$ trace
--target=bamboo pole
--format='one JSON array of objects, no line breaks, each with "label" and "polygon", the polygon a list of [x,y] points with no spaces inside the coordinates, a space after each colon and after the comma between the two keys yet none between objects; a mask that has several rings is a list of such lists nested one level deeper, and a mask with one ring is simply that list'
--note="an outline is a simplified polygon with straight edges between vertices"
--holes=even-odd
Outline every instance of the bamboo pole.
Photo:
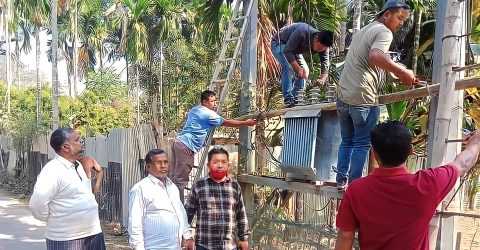
[{"label": "bamboo pole", "polygon": [[[439,94],[440,84],[432,84],[425,87],[407,90],[385,95],[379,96],[379,104],[387,104],[406,100],[420,98],[428,96],[435,96]],[[302,106],[298,106],[291,108],[286,108],[277,110],[273,110],[268,112],[258,112],[241,116],[236,119],[264,118],[262,119],[285,115],[286,112],[292,111],[325,110],[336,110],[335,103],[320,103],[322,104],[317,104]],[[470,88],[480,88],[480,77],[476,77],[455,81],[455,90],[462,90]]]}]

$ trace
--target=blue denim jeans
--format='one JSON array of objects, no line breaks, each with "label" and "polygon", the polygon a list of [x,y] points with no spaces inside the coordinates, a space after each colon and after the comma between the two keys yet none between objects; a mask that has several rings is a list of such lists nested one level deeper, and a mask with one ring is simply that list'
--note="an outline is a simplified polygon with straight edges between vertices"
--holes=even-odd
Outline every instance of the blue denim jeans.
[{"label": "blue denim jeans", "polygon": [[341,144],[338,152],[337,171],[336,181],[341,184],[348,183],[362,176],[362,172],[368,156],[371,145],[370,135],[371,131],[376,125],[379,118],[379,106],[355,106],[344,103],[337,99],[337,110],[341,131]]},{"label": "blue denim jeans", "polygon": [[[281,66],[281,84],[284,103],[289,104],[294,102],[299,90],[303,89],[305,86],[305,79],[301,79],[297,78],[295,73],[292,67],[286,58],[284,52],[285,44],[280,43],[276,41],[272,41],[271,45],[273,54],[277,61]],[[297,55],[297,61],[304,70],[308,73],[309,69],[302,55]]]}]

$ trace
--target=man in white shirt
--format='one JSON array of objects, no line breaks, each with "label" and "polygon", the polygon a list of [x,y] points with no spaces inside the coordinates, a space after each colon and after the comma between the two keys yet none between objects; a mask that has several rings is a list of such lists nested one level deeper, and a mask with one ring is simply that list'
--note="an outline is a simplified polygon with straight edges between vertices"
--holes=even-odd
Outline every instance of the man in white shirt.
[{"label": "man in white shirt", "polygon": [[[147,153],[145,158],[148,175],[132,187],[129,194],[129,218],[128,222],[129,242],[130,246],[136,250],[176,250],[181,249],[183,242],[185,246],[193,245],[193,235],[187,221],[187,217],[186,212],[180,199],[179,191],[176,185],[167,177],[169,168],[167,154],[162,149],[153,149]],[[192,241],[190,245],[183,241]]]},{"label": "man in white shirt", "polygon": [[59,128],[52,133],[50,140],[51,147],[55,150],[56,154],[55,158],[48,162],[42,170],[37,178],[33,193],[30,200],[30,208],[34,217],[40,220],[47,222],[46,241],[48,250],[105,250],[105,243],[100,224],[98,213],[98,205],[92,192],[91,181],[87,176],[79,160],[83,150],[80,140],[80,136],[78,132],[69,128]]}]

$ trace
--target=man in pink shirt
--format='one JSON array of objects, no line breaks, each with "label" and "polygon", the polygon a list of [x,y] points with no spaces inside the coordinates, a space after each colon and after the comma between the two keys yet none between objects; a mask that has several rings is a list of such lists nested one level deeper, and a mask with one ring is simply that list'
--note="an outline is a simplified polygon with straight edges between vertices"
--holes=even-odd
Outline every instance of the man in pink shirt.
[{"label": "man in pink shirt", "polygon": [[373,152],[380,165],[371,175],[352,182],[348,187],[343,197],[337,216],[336,224],[339,230],[335,250],[341,250],[352,249],[355,232],[358,231],[360,248],[372,250],[378,249],[399,250],[429,250],[428,234],[429,223],[437,207],[454,186],[458,178],[468,172],[477,162],[480,149],[480,132],[475,132],[466,139],[465,150],[458,154],[454,161],[442,166],[410,173],[405,165],[408,155],[412,153],[412,136],[408,129],[399,121],[390,121],[377,125],[371,134]]}]

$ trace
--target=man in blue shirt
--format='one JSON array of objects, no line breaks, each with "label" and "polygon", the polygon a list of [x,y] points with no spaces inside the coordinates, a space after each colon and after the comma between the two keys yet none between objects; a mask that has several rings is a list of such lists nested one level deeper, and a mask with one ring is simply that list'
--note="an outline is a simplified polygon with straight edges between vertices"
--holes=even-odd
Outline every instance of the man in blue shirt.
[{"label": "man in blue shirt", "polygon": [[299,90],[304,89],[305,81],[309,75],[309,69],[303,56],[304,53],[319,53],[321,65],[321,74],[318,81],[322,83],[327,79],[329,63],[328,48],[332,46],[333,42],[333,33],[330,31],[319,31],[308,24],[299,22],[284,27],[276,34],[272,36],[271,46],[273,55],[281,66],[281,82],[282,92],[284,99],[284,104],[288,107],[294,106],[297,102],[296,98]]},{"label": "man in blue shirt", "polygon": [[177,186],[179,188],[181,200],[184,200],[183,190],[187,186],[189,179],[189,175],[194,164],[194,154],[198,152],[205,144],[206,137],[210,129],[221,126],[231,127],[252,126],[256,124],[256,120],[254,119],[243,120],[225,119],[215,112],[217,100],[215,92],[208,90],[201,92],[201,104],[194,107],[187,113],[187,119],[183,128],[175,140],[172,147],[173,159],[172,169],[169,172],[169,177]]}]

